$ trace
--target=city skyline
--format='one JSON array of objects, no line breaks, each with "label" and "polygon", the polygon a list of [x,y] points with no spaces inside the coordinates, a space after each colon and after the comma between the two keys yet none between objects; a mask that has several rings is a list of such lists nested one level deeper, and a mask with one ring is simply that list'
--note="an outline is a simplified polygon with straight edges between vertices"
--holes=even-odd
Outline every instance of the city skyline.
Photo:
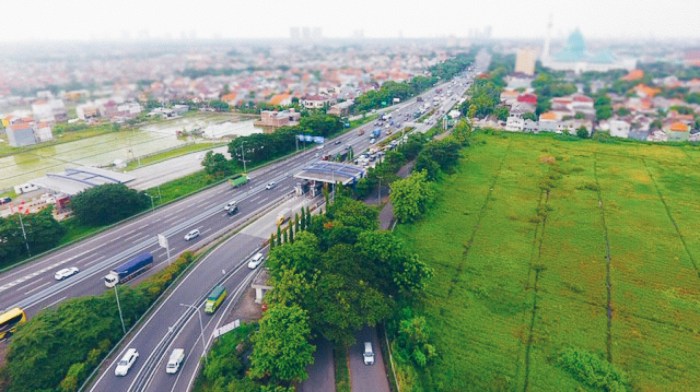
[{"label": "city skyline", "polygon": [[[553,23],[552,34],[553,39],[564,38],[577,27],[590,39],[645,39],[700,38],[700,32],[695,29],[692,17],[700,12],[700,3],[689,3],[678,0],[668,0],[664,9],[629,0],[610,2],[599,0],[584,2],[542,0],[526,3],[498,0],[487,3],[456,3],[446,0],[437,0],[430,3],[404,2],[402,6],[359,0],[350,7],[340,3],[333,5],[317,0],[309,0],[292,3],[277,1],[266,2],[264,7],[257,3],[234,4],[217,0],[203,1],[195,7],[186,2],[157,0],[142,2],[131,0],[94,7],[94,3],[84,0],[73,0],[69,4],[44,0],[31,0],[5,4],[5,14],[26,16],[6,18],[0,43],[32,41],[71,41],[167,39],[203,39],[222,38],[263,39],[290,38],[292,29],[317,29],[316,38],[403,38],[478,37],[537,39],[545,37],[550,17]],[[658,23],[665,20],[673,20],[673,23]]]}]

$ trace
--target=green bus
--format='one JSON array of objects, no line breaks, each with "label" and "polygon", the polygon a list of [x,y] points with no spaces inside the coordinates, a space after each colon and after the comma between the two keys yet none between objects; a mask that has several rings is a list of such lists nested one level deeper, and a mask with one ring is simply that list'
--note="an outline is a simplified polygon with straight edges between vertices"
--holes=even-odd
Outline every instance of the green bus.
[{"label": "green bus", "polygon": [[218,309],[225,299],[227,295],[226,287],[220,285],[216,285],[212,290],[206,300],[204,309],[205,313],[212,314]]}]

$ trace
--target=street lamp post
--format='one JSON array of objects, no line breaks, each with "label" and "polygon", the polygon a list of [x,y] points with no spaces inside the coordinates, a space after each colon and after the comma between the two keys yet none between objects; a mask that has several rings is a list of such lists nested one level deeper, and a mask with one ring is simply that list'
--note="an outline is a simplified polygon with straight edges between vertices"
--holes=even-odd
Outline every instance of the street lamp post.
[{"label": "street lamp post", "polygon": [[154,204],[154,201],[153,196],[147,193],[144,194],[149,197],[151,199],[152,209],[153,214],[155,210]]},{"label": "street lamp post", "polygon": [[246,166],[244,151],[244,146],[245,142],[243,142],[241,143],[242,155],[242,159],[243,163],[244,173],[245,175],[247,173]]},{"label": "street lamp post", "polygon": [[22,218],[23,212],[21,209],[18,214],[22,231],[23,236],[25,243],[26,248],[28,253],[28,256],[31,257],[31,254],[29,244],[27,238],[25,229]]},{"label": "street lamp post", "polygon": [[112,287],[114,287],[116,300],[120,318],[121,323],[124,335],[125,333],[126,335],[126,330],[122,312],[120,305],[117,289],[117,284],[116,284]]},{"label": "street lamp post", "polygon": [[203,329],[203,325],[201,315],[199,308],[193,305],[183,304],[182,303],[179,305],[185,307],[190,308],[194,308],[197,313],[199,319],[200,329],[200,338],[202,342],[203,349],[202,353],[202,357],[204,357],[205,361],[206,362],[207,362],[206,353],[206,345],[204,340]]}]

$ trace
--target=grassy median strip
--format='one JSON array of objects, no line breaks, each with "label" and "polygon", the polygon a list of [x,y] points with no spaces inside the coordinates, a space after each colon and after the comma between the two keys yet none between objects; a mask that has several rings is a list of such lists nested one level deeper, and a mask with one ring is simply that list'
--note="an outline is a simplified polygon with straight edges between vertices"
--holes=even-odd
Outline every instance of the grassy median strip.
[{"label": "grassy median strip", "polygon": [[347,348],[340,345],[333,347],[333,354],[335,366],[335,370],[336,392],[350,392],[351,390]]}]

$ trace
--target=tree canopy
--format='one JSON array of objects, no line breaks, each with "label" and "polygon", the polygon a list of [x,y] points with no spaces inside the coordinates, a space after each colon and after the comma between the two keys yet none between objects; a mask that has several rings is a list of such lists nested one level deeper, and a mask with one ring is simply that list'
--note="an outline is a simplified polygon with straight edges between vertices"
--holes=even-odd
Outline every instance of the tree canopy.
[{"label": "tree canopy", "polygon": [[76,218],[83,224],[94,226],[104,225],[113,223],[132,215],[147,208],[150,204],[149,198],[143,193],[129,188],[122,184],[105,184],[91,188],[79,193],[71,199],[71,205]]}]

